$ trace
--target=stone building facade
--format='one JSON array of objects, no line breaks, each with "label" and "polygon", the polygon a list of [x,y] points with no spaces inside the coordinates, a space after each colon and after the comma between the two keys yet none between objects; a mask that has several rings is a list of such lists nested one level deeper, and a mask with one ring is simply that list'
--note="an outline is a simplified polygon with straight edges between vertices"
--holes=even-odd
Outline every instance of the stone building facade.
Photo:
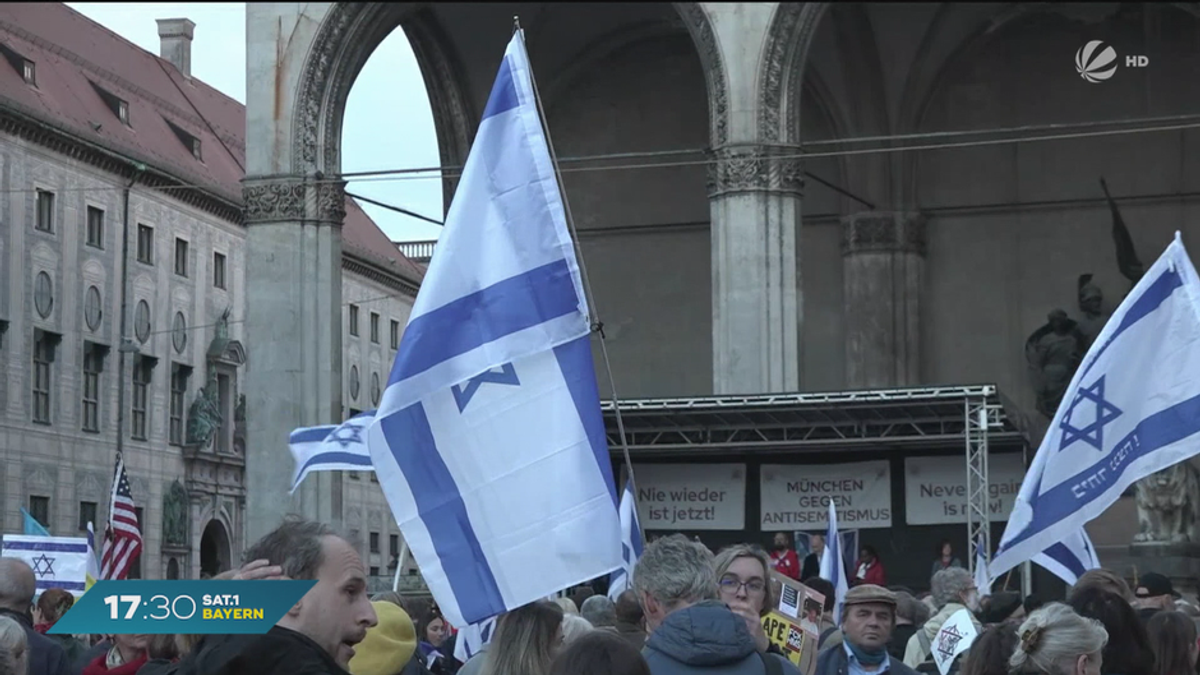
[{"label": "stone building facade", "polygon": [[[0,202],[0,498],[4,532],[21,532],[21,505],[57,536],[83,536],[88,520],[104,531],[120,424],[125,430],[120,442],[146,543],[136,572],[147,578],[194,578],[236,565],[246,543],[246,458],[249,452],[269,456],[279,472],[291,474],[286,436],[248,438],[245,390],[256,374],[244,327],[248,309],[247,232],[240,186],[245,159],[245,108],[190,76],[191,21],[159,21],[163,58],[147,53],[59,3],[17,3],[0,8]],[[329,311],[345,332],[343,410],[330,409],[324,423],[369,405],[386,376],[423,272],[402,256],[364,212],[339,193],[343,238],[335,282],[341,294]],[[336,473],[309,477],[299,492],[308,499],[323,499],[361,533],[360,542],[373,571],[386,576],[392,563],[388,546],[399,534],[380,489],[360,475]],[[274,392],[277,405],[290,405],[288,390]]]},{"label": "stone building facade", "polygon": [[[1197,4],[660,2],[615,5],[543,3],[251,3],[247,8],[249,71],[247,174],[251,193],[288,186],[315,196],[323,188],[308,177],[340,173],[339,131],[353,78],[386,35],[404,29],[425,77],[444,166],[463,164],[518,13],[556,150],[571,168],[563,174],[621,398],[656,398],[992,383],[1038,426],[1025,343],[1056,307],[1078,317],[1080,275],[1091,274],[1111,310],[1130,286],[1118,270],[1110,217],[1098,179],[1106,176],[1143,262],[1154,260],[1177,228],[1196,251],[1200,131],[1193,120],[1145,121],[1195,113],[1200,91],[1187,84],[1199,65]],[[279,227],[251,229],[249,249],[290,250],[301,214],[270,208],[258,217]],[[1096,545],[1127,546],[1136,528],[1132,500],[1122,500],[1094,528]],[[1093,39],[1113,47],[1120,59],[1115,75],[1099,82],[1083,79],[1074,55]],[[253,318],[248,331],[304,330],[305,316],[294,305],[280,304]],[[314,273],[330,261],[296,257],[279,266],[250,269],[272,284]],[[250,460],[264,510],[280,500],[282,481]],[[305,419],[302,411],[270,409],[263,395],[262,429],[278,431]],[[310,378],[306,396],[325,399],[319,380]],[[320,372],[325,364],[317,356],[302,363],[306,372]],[[283,361],[264,382],[290,377]],[[319,353],[340,353],[331,339]],[[833,461],[828,457],[795,457],[793,461]],[[601,369],[602,395],[613,391]]]}]

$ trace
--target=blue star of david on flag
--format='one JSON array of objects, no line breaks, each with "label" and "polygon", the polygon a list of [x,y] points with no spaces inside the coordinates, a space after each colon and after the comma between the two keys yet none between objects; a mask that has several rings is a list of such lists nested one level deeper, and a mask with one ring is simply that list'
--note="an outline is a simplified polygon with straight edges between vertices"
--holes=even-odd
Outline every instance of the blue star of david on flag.
[{"label": "blue star of david on flag", "polygon": [[[1123,412],[1105,398],[1105,376],[1101,375],[1090,387],[1080,387],[1060,425],[1063,435],[1059,451],[1065,450],[1077,441],[1082,440],[1098,451],[1104,451],[1103,431],[1105,426],[1119,418]],[[1071,422],[1078,409],[1086,400],[1095,404],[1095,418],[1093,422],[1081,428]]]},{"label": "blue star of david on flag", "polygon": [[487,383],[512,386],[519,386],[520,383],[512,363],[506,363],[498,371],[494,369],[484,372],[468,380],[464,386],[454,385],[452,391],[460,413],[464,411],[471,399],[483,384]]},{"label": "blue star of david on flag", "polygon": [[353,424],[346,422],[337,428],[328,436],[327,441],[335,442],[344,448],[354,444],[364,444],[361,434],[364,426],[357,424]]}]

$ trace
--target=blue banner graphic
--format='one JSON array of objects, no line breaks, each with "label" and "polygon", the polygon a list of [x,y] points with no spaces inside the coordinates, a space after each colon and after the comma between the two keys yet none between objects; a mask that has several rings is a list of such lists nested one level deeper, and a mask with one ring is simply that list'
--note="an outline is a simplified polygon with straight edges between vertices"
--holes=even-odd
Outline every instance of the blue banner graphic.
[{"label": "blue banner graphic", "polygon": [[103,580],[96,583],[48,632],[52,634],[264,634],[317,582],[289,580],[251,581],[215,580]]}]

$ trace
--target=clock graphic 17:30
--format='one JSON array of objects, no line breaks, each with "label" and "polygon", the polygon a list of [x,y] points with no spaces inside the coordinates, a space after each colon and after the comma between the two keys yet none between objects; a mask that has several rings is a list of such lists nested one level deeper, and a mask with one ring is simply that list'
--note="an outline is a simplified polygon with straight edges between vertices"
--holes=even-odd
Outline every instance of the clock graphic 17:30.
[{"label": "clock graphic 17:30", "polygon": [[137,618],[156,620],[163,620],[171,618],[186,621],[194,616],[197,610],[196,600],[188,595],[178,595],[173,598],[160,594],[145,600],[139,595],[108,595],[103,598],[103,602],[110,610],[110,619],[115,620],[129,620]]}]

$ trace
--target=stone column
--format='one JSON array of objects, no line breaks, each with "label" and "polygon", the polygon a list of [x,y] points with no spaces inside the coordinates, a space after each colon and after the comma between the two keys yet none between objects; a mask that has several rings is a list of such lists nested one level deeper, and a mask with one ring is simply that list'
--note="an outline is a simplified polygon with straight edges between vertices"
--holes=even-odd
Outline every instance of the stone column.
[{"label": "stone column", "polygon": [[919,327],[926,241],[924,220],[918,213],[864,212],[845,217],[842,224],[846,383],[849,388],[880,388],[909,386],[920,382],[920,342]]},{"label": "stone column", "polygon": [[719,147],[710,168],[708,191],[712,216],[713,368],[715,394],[753,394],[796,391],[799,387],[800,341],[802,303],[798,265],[798,242],[803,176],[800,160],[795,158],[794,149],[762,145]]},{"label": "stone column", "polygon": [[247,546],[275,527],[285,513],[296,512],[339,527],[342,513],[340,472],[309,476],[295,496],[288,496],[293,462],[286,444],[289,433],[296,428],[342,420],[342,354],[341,227],[345,214],[344,183],[312,177],[276,176],[246,179],[243,192],[248,233],[245,256],[247,376],[244,387],[247,398],[246,441],[246,520],[242,531]]}]

